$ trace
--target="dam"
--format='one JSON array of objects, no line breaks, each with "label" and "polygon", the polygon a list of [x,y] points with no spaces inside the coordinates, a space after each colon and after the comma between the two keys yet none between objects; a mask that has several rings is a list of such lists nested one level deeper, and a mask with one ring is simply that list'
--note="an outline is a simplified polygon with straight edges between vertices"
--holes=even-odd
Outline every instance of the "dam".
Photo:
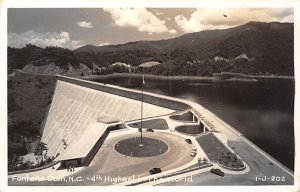
[{"label": "dam", "polygon": [[[78,175],[86,177],[97,174],[105,174],[112,177],[128,177],[134,175],[144,178],[143,182],[133,179],[129,181],[123,180],[116,183],[108,182],[92,182],[87,180],[83,183],[69,183],[69,185],[109,185],[113,184],[122,185],[174,185],[174,183],[153,180],[153,175],[149,175],[149,170],[156,166],[161,168],[162,172],[154,176],[164,178],[179,177],[184,174],[189,173],[194,176],[194,183],[176,183],[183,185],[241,185],[245,184],[252,185],[262,184],[269,185],[292,185],[294,180],[293,173],[280,163],[252,143],[239,132],[198,103],[176,98],[145,92],[130,89],[63,76],[57,76],[57,83],[49,112],[45,124],[41,141],[47,144],[48,149],[47,156],[54,157],[54,161],[59,163],[59,169],[70,166],[83,167]],[[132,148],[131,152],[126,150],[132,143],[136,143],[140,135],[138,127],[142,127],[144,136],[151,143],[155,143],[149,148]],[[233,155],[240,160],[241,166],[231,166],[220,164],[219,155],[225,152]],[[225,172],[225,177],[214,177],[207,174],[211,168],[217,168]],[[141,102],[143,102],[143,120],[144,126],[140,125],[141,119]],[[281,182],[272,181],[272,176],[282,178]],[[45,185],[55,185],[50,182],[44,182]],[[39,175],[39,170],[31,175]],[[10,184],[20,185],[9,180]],[[142,150],[150,152],[145,155]],[[189,139],[192,145],[185,141]],[[57,185],[67,185],[65,182]],[[190,155],[195,151],[195,156]]]},{"label": "dam", "polygon": [[[109,122],[120,123],[140,119],[140,102],[136,100],[115,95],[106,92],[102,92],[80,86],[63,81],[58,80],[51,107],[48,115],[43,134],[42,141],[48,145],[49,150],[47,155],[56,156],[59,154],[72,153],[71,151],[85,151],[96,143],[98,138],[92,136],[102,135],[106,129],[105,124]],[[146,118],[168,114],[174,111],[173,110],[151,104],[145,103],[143,117]],[[65,155],[69,158],[74,159],[75,156],[69,155]],[[90,146],[82,145],[85,140]],[[62,141],[68,143],[66,148]],[[81,150],[79,146],[86,146]],[[59,159],[64,159],[67,157],[59,157]],[[79,141],[77,145],[75,141]],[[77,155],[78,159],[81,155]]]}]

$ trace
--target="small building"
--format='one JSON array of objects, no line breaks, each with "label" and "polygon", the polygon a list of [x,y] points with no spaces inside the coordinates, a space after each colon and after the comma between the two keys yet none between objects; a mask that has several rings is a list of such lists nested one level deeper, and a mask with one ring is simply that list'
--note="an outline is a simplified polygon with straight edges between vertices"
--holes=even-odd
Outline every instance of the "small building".
[{"label": "small building", "polygon": [[80,139],[67,147],[65,152],[56,158],[56,161],[60,161],[61,168],[66,168],[70,166],[74,166],[75,167],[88,165],[104,142],[108,135],[110,131],[124,128],[126,126],[123,122],[112,117],[98,117],[97,122],[92,125],[91,128],[84,132]]}]

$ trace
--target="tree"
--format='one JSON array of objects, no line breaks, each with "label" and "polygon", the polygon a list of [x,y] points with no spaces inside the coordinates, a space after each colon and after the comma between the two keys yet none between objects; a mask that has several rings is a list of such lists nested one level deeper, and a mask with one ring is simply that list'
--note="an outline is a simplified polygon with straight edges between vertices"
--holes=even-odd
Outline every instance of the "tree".
[{"label": "tree", "polygon": [[13,154],[9,157],[8,158],[8,169],[9,171],[13,171],[18,170],[18,167],[21,163],[22,165],[23,159],[23,157],[19,157],[18,155]]},{"label": "tree", "polygon": [[[45,160],[47,155],[48,149],[46,145],[48,145],[43,142],[40,142],[35,151],[34,154],[37,155],[41,156],[42,160],[43,163],[44,157],[45,155]],[[46,152],[44,155],[45,150]]]}]

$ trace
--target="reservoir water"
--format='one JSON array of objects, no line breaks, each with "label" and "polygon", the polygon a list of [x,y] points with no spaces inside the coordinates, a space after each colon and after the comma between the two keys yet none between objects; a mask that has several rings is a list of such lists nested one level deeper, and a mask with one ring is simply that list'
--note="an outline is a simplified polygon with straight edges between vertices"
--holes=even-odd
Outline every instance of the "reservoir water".
[{"label": "reservoir water", "polygon": [[[150,92],[172,96],[197,102],[207,108],[232,126],[243,134],[247,138],[276,159],[293,171],[294,167],[294,107],[295,83],[293,79],[268,79],[264,78],[260,79],[256,82],[234,81],[220,81],[214,82],[207,80],[172,80],[150,79],[145,78],[144,90]],[[134,89],[141,89],[141,78],[133,77],[110,77],[108,78],[95,80],[103,83],[112,84]]]}]

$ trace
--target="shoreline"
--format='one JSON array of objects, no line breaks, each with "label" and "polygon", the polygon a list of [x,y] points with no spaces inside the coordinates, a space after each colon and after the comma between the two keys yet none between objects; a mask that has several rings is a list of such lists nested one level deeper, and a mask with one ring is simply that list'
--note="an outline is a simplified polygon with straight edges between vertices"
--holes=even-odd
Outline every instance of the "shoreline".
[{"label": "shoreline", "polygon": [[295,76],[270,75],[269,76],[265,75],[247,75],[240,73],[236,73],[242,77],[236,76],[226,79],[221,79],[211,76],[213,77],[205,76],[166,76],[149,74],[129,73],[115,73],[104,75],[96,75],[88,74],[84,76],[79,76],[81,75],[77,73],[61,74],[49,74],[29,73],[22,70],[16,69],[15,70],[14,72],[21,73],[29,74],[33,75],[50,76],[64,75],[66,76],[89,80],[96,79],[105,79],[113,77],[136,77],[140,78],[144,75],[146,78],[151,79],[172,80],[205,80],[213,82],[228,81],[240,81],[251,82],[255,82],[259,79],[286,79],[295,80]]},{"label": "shoreline", "polygon": [[87,75],[83,76],[75,75],[70,74],[71,77],[76,77],[81,79],[90,80],[101,79],[105,79],[113,77],[135,77],[140,78],[144,76],[146,78],[151,79],[172,80],[204,80],[213,82],[228,81],[238,81],[253,82],[257,82],[259,78],[260,79],[293,79],[294,81],[295,77],[293,76],[280,76],[276,75],[268,76],[262,75],[264,76],[249,76],[251,75],[244,76],[247,78],[239,77],[234,77],[222,80],[215,77],[201,76],[166,76],[147,74],[126,73],[112,73],[114,74],[100,75]]}]

